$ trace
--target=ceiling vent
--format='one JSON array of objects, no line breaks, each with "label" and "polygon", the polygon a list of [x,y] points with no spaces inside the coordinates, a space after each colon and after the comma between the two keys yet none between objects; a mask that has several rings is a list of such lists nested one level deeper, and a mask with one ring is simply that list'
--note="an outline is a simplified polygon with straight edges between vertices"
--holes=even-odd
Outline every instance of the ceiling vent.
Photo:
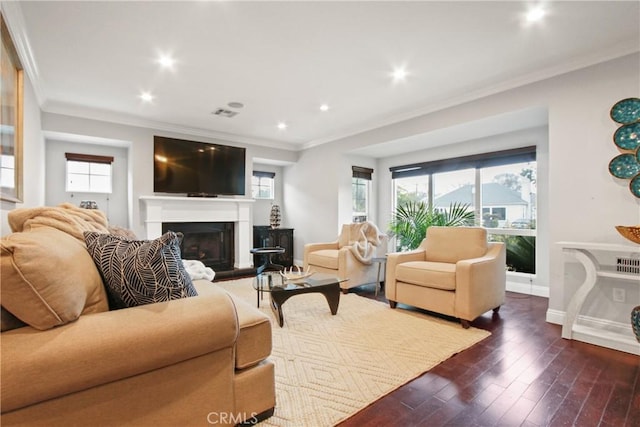
[{"label": "ceiling vent", "polygon": [[237,115],[238,113],[233,111],[222,108],[217,108],[212,114],[222,117],[231,118]]}]

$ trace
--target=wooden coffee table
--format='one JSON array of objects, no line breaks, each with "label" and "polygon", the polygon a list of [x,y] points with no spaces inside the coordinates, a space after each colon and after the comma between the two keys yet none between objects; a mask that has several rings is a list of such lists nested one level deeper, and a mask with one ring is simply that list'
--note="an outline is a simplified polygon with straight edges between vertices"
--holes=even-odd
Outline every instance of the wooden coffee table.
[{"label": "wooden coffee table", "polygon": [[340,297],[340,283],[347,279],[340,279],[327,274],[315,273],[306,278],[293,281],[287,281],[281,276],[279,272],[266,272],[257,275],[253,282],[253,286],[257,293],[257,307],[265,292],[269,293],[271,298],[271,307],[280,327],[283,327],[284,321],[282,306],[287,300],[293,296],[308,293],[321,293],[326,298],[332,315],[336,315],[338,309]]}]

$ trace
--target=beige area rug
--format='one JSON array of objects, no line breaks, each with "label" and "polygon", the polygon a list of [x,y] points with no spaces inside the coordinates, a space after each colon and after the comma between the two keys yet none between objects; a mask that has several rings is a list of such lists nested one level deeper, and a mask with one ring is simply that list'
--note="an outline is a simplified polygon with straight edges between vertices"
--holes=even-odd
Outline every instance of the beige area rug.
[{"label": "beige area rug", "polygon": [[[274,416],[262,422],[260,426],[301,426],[316,427],[331,426],[349,417],[373,402],[452,356],[489,336],[489,332],[473,328],[464,330],[460,324],[400,309],[391,309],[388,304],[352,294],[342,294],[337,315],[332,316],[325,298],[320,294],[305,294],[292,297],[283,306],[285,325],[280,329],[270,309],[268,294],[261,303],[261,308],[273,321],[273,350],[270,358],[275,362],[276,390],[276,407]],[[215,283],[256,306],[256,292],[251,285],[252,278]]]}]

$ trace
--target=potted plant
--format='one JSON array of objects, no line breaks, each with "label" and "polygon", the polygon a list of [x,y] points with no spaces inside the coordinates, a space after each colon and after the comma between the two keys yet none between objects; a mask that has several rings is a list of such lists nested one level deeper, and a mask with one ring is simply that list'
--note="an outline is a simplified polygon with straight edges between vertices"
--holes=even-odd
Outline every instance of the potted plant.
[{"label": "potted plant", "polygon": [[466,226],[474,224],[474,213],[470,204],[454,202],[446,210],[438,210],[433,205],[422,202],[410,201],[398,206],[393,215],[389,228],[389,235],[397,237],[397,244],[400,250],[411,250],[417,248],[426,235],[426,230],[431,226]]}]

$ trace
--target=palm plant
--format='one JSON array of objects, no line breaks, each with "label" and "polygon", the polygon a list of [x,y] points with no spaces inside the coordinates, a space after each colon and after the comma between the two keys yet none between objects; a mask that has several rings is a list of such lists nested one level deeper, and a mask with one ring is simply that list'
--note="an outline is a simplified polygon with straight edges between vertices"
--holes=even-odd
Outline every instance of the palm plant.
[{"label": "palm plant", "polygon": [[455,202],[451,204],[447,210],[441,211],[437,210],[433,205],[422,202],[409,201],[403,204],[399,205],[393,215],[389,228],[389,234],[398,238],[398,245],[401,250],[409,250],[417,248],[426,235],[426,230],[431,226],[461,226],[474,224],[474,214],[470,204]]}]

